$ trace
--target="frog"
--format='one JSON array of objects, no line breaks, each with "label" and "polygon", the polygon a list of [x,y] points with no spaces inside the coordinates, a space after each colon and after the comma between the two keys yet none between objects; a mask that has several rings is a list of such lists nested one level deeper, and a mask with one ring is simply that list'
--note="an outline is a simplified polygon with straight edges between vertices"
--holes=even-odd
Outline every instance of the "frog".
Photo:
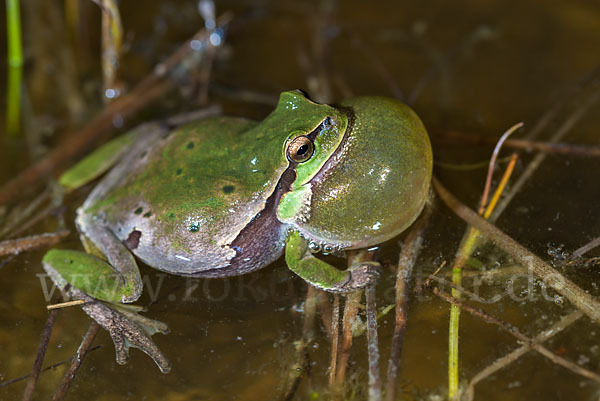
[{"label": "frog", "polygon": [[397,236],[415,221],[427,202],[432,172],[432,153],[430,141],[423,123],[411,108],[396,99],[373,96],[357,96],[332,105],[314,102],[301,89],[281,92],[275,109],[261,122],[241,117],[217,116],[183,124],[147,124],[102,146],[65,173],[58,182],[67,190],[72,190],[103,176],[77,211],[75,222],[84,250],[50,249],[42,259],[43,267],[56,286],[69,298],[83,301],[82,309],[111,335],[119,365],[127,362],[130,347],[138,348],[151,357],[162,372],[170,371],[170,362],[152,340],[154,333],[168,333],[167,325],[139,314],[141,308],[131,304],[140,298],[143,286],[137,261],[170,274],[198,278],[220,278],[247,274],[269,265],[283,256],[287,267],[310,285],[326,291],[343,293],[361,289],[376,282],[381,270],[378,261],[358,261],[342,271],[323,260],[319,255],[373,247]]}]

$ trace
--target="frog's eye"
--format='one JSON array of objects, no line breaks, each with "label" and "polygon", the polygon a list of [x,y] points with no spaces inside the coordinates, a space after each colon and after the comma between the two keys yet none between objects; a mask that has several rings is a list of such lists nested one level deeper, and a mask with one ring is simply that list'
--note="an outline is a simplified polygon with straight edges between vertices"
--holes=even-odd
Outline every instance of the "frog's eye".
[{"label": "frog's eye", "polygon": [[304,136],[298,136],[291,141],[288,146],[287,151],[287,156],[290,161],[301,163],[306,161],[311,158],[314,152],[314,144],[308,137]]}]

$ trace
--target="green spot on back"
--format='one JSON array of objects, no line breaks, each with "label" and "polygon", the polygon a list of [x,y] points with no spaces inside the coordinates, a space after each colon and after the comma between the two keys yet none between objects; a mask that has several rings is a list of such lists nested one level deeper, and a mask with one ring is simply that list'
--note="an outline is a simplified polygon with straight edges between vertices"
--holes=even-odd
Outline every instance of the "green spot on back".
[{"label": "green spot on back", "polygon": [[142,207],[138,207],[134,212],[135,214],[139,215],[143,212],[143,208]]},{"label": "green spot on back", "polygon": [[227,185],[222,188],[222,189],[225,194],[229,194],[233,192],[234,192],[235,188],[233,185]]},{"label": "green spot on back", "polygon": [[186,148],[187,146],[187,149],[191,149],[194,148],[195,145],[193,141],[191,141],[187,144]]},{"label": "green spot on back", "polygon": [[151,216],[151,212],[150,211],[146,213],[143,215],[143,217],[147,217],[146,218]]},{"label": "green spot on back", "polygon": [[176,175],[181,175],[183,170],[180,168],[179,167],[176,171]]}]

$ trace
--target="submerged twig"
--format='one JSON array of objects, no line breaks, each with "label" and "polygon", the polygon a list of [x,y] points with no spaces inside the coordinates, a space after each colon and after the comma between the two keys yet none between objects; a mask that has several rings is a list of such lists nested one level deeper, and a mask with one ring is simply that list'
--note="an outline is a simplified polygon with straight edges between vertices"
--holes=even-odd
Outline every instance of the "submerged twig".
[{"label": "submerged twig", "polygon": [[[499,217],[514,197],[546,158],[546,153],[538,153],[508,191],[504,195],[503,201],[499,203],[489,220],[493,222]],[[558,141],[568,133],[571,129],[600,98],[600,87],[593,89],[593,93],[579,103],[578,106],[550,138],[548,142],[553,143]],[[530,136],[541,130],[553,115],[557,111],[553,107],[540,121],[533,129]],[[590,75],[589,80],[591,83],[596,85],[600,82],[597,78],[600,73],[600,68],[597,67]],[[595,76],[597,83],[593,80]]]},{"label": "submerged twig", "polygon": [[[0,238],[4,238],[10,234],[13,238],[28,228],[32,223],[32,221],[37,222],[43,216],[45,217],[50,211],[55,209],[55,205],[50,205],[44,208],[42,212],[39,210],[44,202],[52,198],[52,185],[49,185],[46,189],[28,203],[16,205],[4,219],[4,224],[0,229]],[[32,219],[30,216],[37,211],[36,215]]]},{"label": "submerged twig", "polygon": [[[505,141],[504,146],[508,148],[527,150],[533,150],[548,153],[574,156],[593,157],[600,157],[600,148],[596,147],[562,143],[557,143],[537,141],[525,139],[514,139],[512,138]],[[493,144],[497,143],[498,139],[491,137],[455,131],[445,131],[436,133],[431,140],[436,141],[445,142],[456,141],[460,141],[461,144],[468,143],[475,145],[486,144]]]},{"label": "submerged twig", "polygon": [[[0,388],[5,387],[26,379],[30,377],[32,373],[28,373],[28,374],[12,379],[0,383]],[[72,357],[55,363],[48,366],[42,369],[41,369],[40,373],[46,372],[46,371],[54,369],[59,366],[72,362]],[[103,347],[99,344],[98,346],[92,347],[89,352],[95,351]]]},{"label": "submerged twig", "polygon": [[392,401],[396,399],[396,390],[400,359],[402,351],[403,339],[406,327],[407,317],[408,289],[408,283],[412,274],[413,269],[423,243],[423,235],[432,213],[432,206],[428,202],[416,223],[412,226],[408,235],[405,240],[400,254],[396,273],[395,310],[395,324],[393,336],[391,342],[391,350],[388,364],[386,390],[386,401]]},{"label": "submerged twig", "polygon": [[58,310],[53,310],[49,312],[45,327],[41,337],[41,339],[33,366],[31,374],[28,379],[24,392],[23,401],[32,401],[38,378],[41,370],[44,358],[48,345],[53,328],[58,312]]},{"label": "submerged twig", "polygon": [[296,360],[289,373],[287,380],[287,385],[282,400],[286,401],[294,399],[297,390],[303,378],[310,367],[308,351],[308,346],[312,341],[314,337],[314,326],[319,290],[307,284],[307,291],[304,309],[304,321],[302,333],[302,338],[296,342]]},{"label": "submerged twig", "polygon": [[90,350],[96,336],[99,331],[100,327],[94,320],[90,325],[87,332],[78,348],[69,368],[65,374],[62,381],[53,398],[53,401],[60,401],[64,399],[83,361]]},{"label": "submerged twig", "polygon": [[[156,67],[152,73],[144,79],[128,94],[111,103],[93,120],[77,132],[71,135],[67,135],[64,141],[40,160],[3,185],[0,189],[0,204],[16,199],[29,190],[36,187],[40,180],[49,175],[56,169],[64,166],[67,162],[88,150],[92,143],[103,135],[111,131],[114,127],[113,123],[115,118],[123,119],[136,113],[152,101],[158,98],[174,85],[167,74],[189,54],[194,51],[190,45],[193,40],[204,40],[207,33],[205,29],[196,34],[170,56],[167,60]],[[217,20],[220,26],[228,24],[232,18],[231,13],[225,13]]]},{"label": "submerged twig", "polygon": [[[531,345],[525,344],[508,354],[498,359],[478,373],[470,380],[464,394],[464,401],[472,401],[474,398],[474,388],[477,383],[486,378],[515,361],[526,353],[531,349]],[[565,329],[584,315],[581,311],[575,311],[563,317],[549,328],[536,336],[533,341],[537,343],[542,343]]]},{"label": "submerged twig", "polygon": [[[430,67],[421,77],[409,95],[407,101],[408,105],[412,105],[420,95],[426,86],[438,73],[443,72],[448,68],[448,66],[461,56],[468,53],[474,45],[481,41],[490,39],[494,37],[494,31],[486,25],[479,26],[463,39],[459,43],[444,54],[439,55],[435,52],[436,59],[432,61]],[[430,51],[429,53],[434,53]]]},{"label": "submerged twig", "polygon": [[531,252],[461,202],[444,187],[438,179],[434,177],[433,182],[435,190],[447,206],[467,223],[477,229],[490,240],[526,267],[532,270],[534,274],[594,320],[600,321],[600,302],[595,298],[581,289],[536,255]]},{"label": "submerged twig", "polygon": [[53,245],[59,242],[69,234],[69,231],[64,229],[53,233],[47,233],[16,239],[4,241],[0,242],[0,256],[8,255],[9,254],[16,255],[22,252],[34,249]]},{"label": "submerged twig", "polygon": [[353,337],[352,327],[357,315],[359,302],[362,296],[362,291],[355,291],[345,296],[345,301],[343,317],[343,322],[342,341],[337,364],[336,381],[334,395],[334,399],[340,399],[341,396],[346,375],[346,371],[351,347],[352,347]]},{"label": "submerged twig", "polygon": [[369,401],[381,401],[382,397],[381,379],[380,374],[377,323],[376,297],[374,285],[368,285],[365,289],[367,324],[367,332],[369,371],[368,377],[369,387]]},{"label": "submerged twig", "polygon": [[334,298],[333,311],[331,315],[331,353],[329,371],[329,386],[331,387],[334,385],[336,377],[337,364],[339,345],[339,322],[340,302],[340,298],[338,294],[334,294]]},{"label": "submerged twig", "polygon": [[403,92],[394,80],[393,76],[383,62],[377,53],[372,50],[372,48],[365,44],[359,34],[354,30],[347,32],[350,36],[352,45],[358,49],[364,56],[364,60],[370,62],[372,68],[383,81],[391,92],[393,97],[399,100],[404,100],[405,96]]},{"label": "submerged twig", "polygon": [[599,246],[600,246],[600,237],[596,237],[596,238],[574,251],[572,255],[572,258],[576,258],[581,257],[586,253],[595,248]]},{"label": "submerged twig", "polygon": [[482,310],[469,305],[454,297],[447,293],[440,290],[437,287],[433,289],[433,293],[450,303],[473,315],[481,318],[488,323],[496,325],[533,349],[554,362],[572,371],[577,374],[595,381],[600,384],[600,375],[597,374],[557,355],[535,341],[521,333],[516,327],[509,324],[494,316],[493,316]]}]

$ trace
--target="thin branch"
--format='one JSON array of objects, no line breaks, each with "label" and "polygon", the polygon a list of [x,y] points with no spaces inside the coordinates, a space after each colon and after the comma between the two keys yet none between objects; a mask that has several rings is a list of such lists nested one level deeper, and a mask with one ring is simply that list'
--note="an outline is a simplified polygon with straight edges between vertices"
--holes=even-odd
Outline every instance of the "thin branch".
[{"label": "thin branch", "polygon": [[45,327],[41,337],[41,339],[31,373],[28,379],[23,396],[23,401],[32,401],[38,378],[41,370],[44,358],[48,345],[53,328],[58,312],[58,310],[53,310],[49,312]]},{"label": "thin branch", "polygon": [[423,235],[426,229],[433,210],[433,206],[427,203],[425,208],[417,221],[411,228],[409,233],[404,242],[399,258],[396,274],[396,287],[395,324],[393,336],[391,342],[391,348],[387,373],[386,396],[386,401],[392,401],[396,399],[396,390],[399,365],[407,319],[408,285],[418,255],[419,255],[424,239]]},{"label": "thin branch", "polygon": [[308,346],[312,341],[314,337],[314,325],[318,300],[318,289],[307,284],[307,291],[304,312],[304,320],[301,340],[296,342],[296,360],[291,369],[288,375],[287,382],[287,386],[282,399],[286,401],[295,399],[296,392],[303,378],[310,368],[310,364],[308,352]]},{"label": "thin branch", "polygon": [[[540,151],[546,153],[588,157],[600,157],[600,147],[595,147],[587,146],[563,143],[557,143],[536,141],[524,139],[507,139],[504,144],[505,147],[516,149]],[[461,145],[466,142],[474,145],[487,144],[493,145],[499,140],[496,138],[473,134],[455,131],[442,131],[433,136],[433,141],[438,142],[453,142],[460,141]]]},{"label": "thin branch", "polygon": [[[512,186],[505,194],[503,199],[498,205],[489,220],[495,222],[515,196],[529,179],[545,159],[547,154],[541,153],[536,155],[532,161],[528,165],[526,169],[520,176]],[[600,87],[592,91],[592,94],[579,103],[577,108],[564,122],[550,139],[549,142],[553,143],[558,141],[566,135],[571,129],[600,98]],[[600,68],[596,68],[592,74],[592,77],[600,74]],[[538,124],[531,133],[536,132],[542,125]],[[591,84],[598,84],[596,83],[592,80]]]},{"label": "thin branch", "polygon": [[[0,383],[0,388],[5,387],[26,379],[30,377],[32,373],[28,373],[28,374]],[[41,373],[45,372],[49,370],[52,370],[59,366],[72,362],[72,358],[68,358],[48,366],[42,369]],[[103,347],[101,344],[90,349],[89,352],[95,351]]]},{"label": "thin branch", "polygon": [[378,344],[377,321],[376,298],[374,285],[370,285],[365,288],[367,323],[367,332],[369,371],[368,378],[369,386],[369,401],[382,401],[382,393],[379,360],[380,361]]},{"label": "thin branch", "polygon": [[[466,401],[472,401],[474,398],[474,388],[477,383],[493,374],[499,370],[507,366],[521,357],[532,348],[526,344],[508,354],[498,359],[494,362],[475,375],[468,384],[463,399]],[[541,343],[545,341],[564,330],[584,315],[581,311],[575,311],[563,317],[549,328],[536,336],[533,341],[537,343]]]},{"label": "thin branch", "polygon": [[0,242],[0,256],[9,255],[7,254],[17,255],[22,252],[39,248],[53,245],[59,242],[69,234],[69,230],[60,230],[54,233],[47,233],[16,239],[4,241]]},{"label": "thin branch", "polygon": [[343,323],[342,342],[337,364],[336,383],[334,394],[334,399],[341,399],[341,394],[345,380],[347,365],[353,340],[352,327],[357,315],[359,302],[362,296],[362,291],[354,291],[346,296],[343,317]]},{"label": "thin branch", "polygon": [[[41,180],[49,175],[89,149],[93,142],[114,129],[113,121],[116,117],[126,118],[131,116],[173,87],[174,83],[169,79],[167,74],[187,56],[194,51],[190,45],[190,41],[206,39],[207,31],[203,29],[191,38],[177,50],[163,63],[157,66],[152,73],[140,82],[130,93],[119,98],[109,105],[93,120],[77,132],[66,136],[65,140],[40,160],[3,185],[0,189],[0,204],[4,204],[19,197],[23,194],[36,187]],[[231,13],[225,13],[217,20],[220,26],[228,24],[232,18]]]},{"label": "thin branch", "polygon": [[333,312],[331,315],[331,352],[329,372],[329,386],[332,387],[336,381],[337,363],[339,347],[339,326],[340,298],[338,294],[334,294]]},{"label": "thin branch", "polygon": [[82,341],[75,355],[72,359],[71,365],[65,374],[62,381],[53,398],[53,401],[62,401],[66,395],[68,391],[86,356],[90,351],[94,340],[99,331],[100,327],[94,320],[90,325],[87,332]]},{"label": "thin branch", "polygon": [[444,187],[438,179],[434,177],[433,182],[435,190],[447,206],[467,223],[477,229],[490,240],[522,264],[532,270],[534,274],[594,320],[600,321],[600,302],[594,297],[584,291],[536,255],[531,252],[462,203]]},{"label": "thin branch", "polygon": [[600,383],[600,375],[597,374],[555,354],[536,342],[535,340],[528,337],[521,333],[516,327],[509,324],[494,316],[493,316],[482,310],[469,305],[445,292],[441,291],[437,288],[433,288],[433,293],[441,298],[467,312],[482,319],[488,323],[496,325],[530,347],[555,363],[568,369],[575,373],[599,383]]},{"label": "thin branch", "polygon": [[596,237],[596,238],[579,248],[573,252],[572,257],[573,258],[578,258],[583,256],[584,254],[597,247],[600,246],[600,237]]}]

